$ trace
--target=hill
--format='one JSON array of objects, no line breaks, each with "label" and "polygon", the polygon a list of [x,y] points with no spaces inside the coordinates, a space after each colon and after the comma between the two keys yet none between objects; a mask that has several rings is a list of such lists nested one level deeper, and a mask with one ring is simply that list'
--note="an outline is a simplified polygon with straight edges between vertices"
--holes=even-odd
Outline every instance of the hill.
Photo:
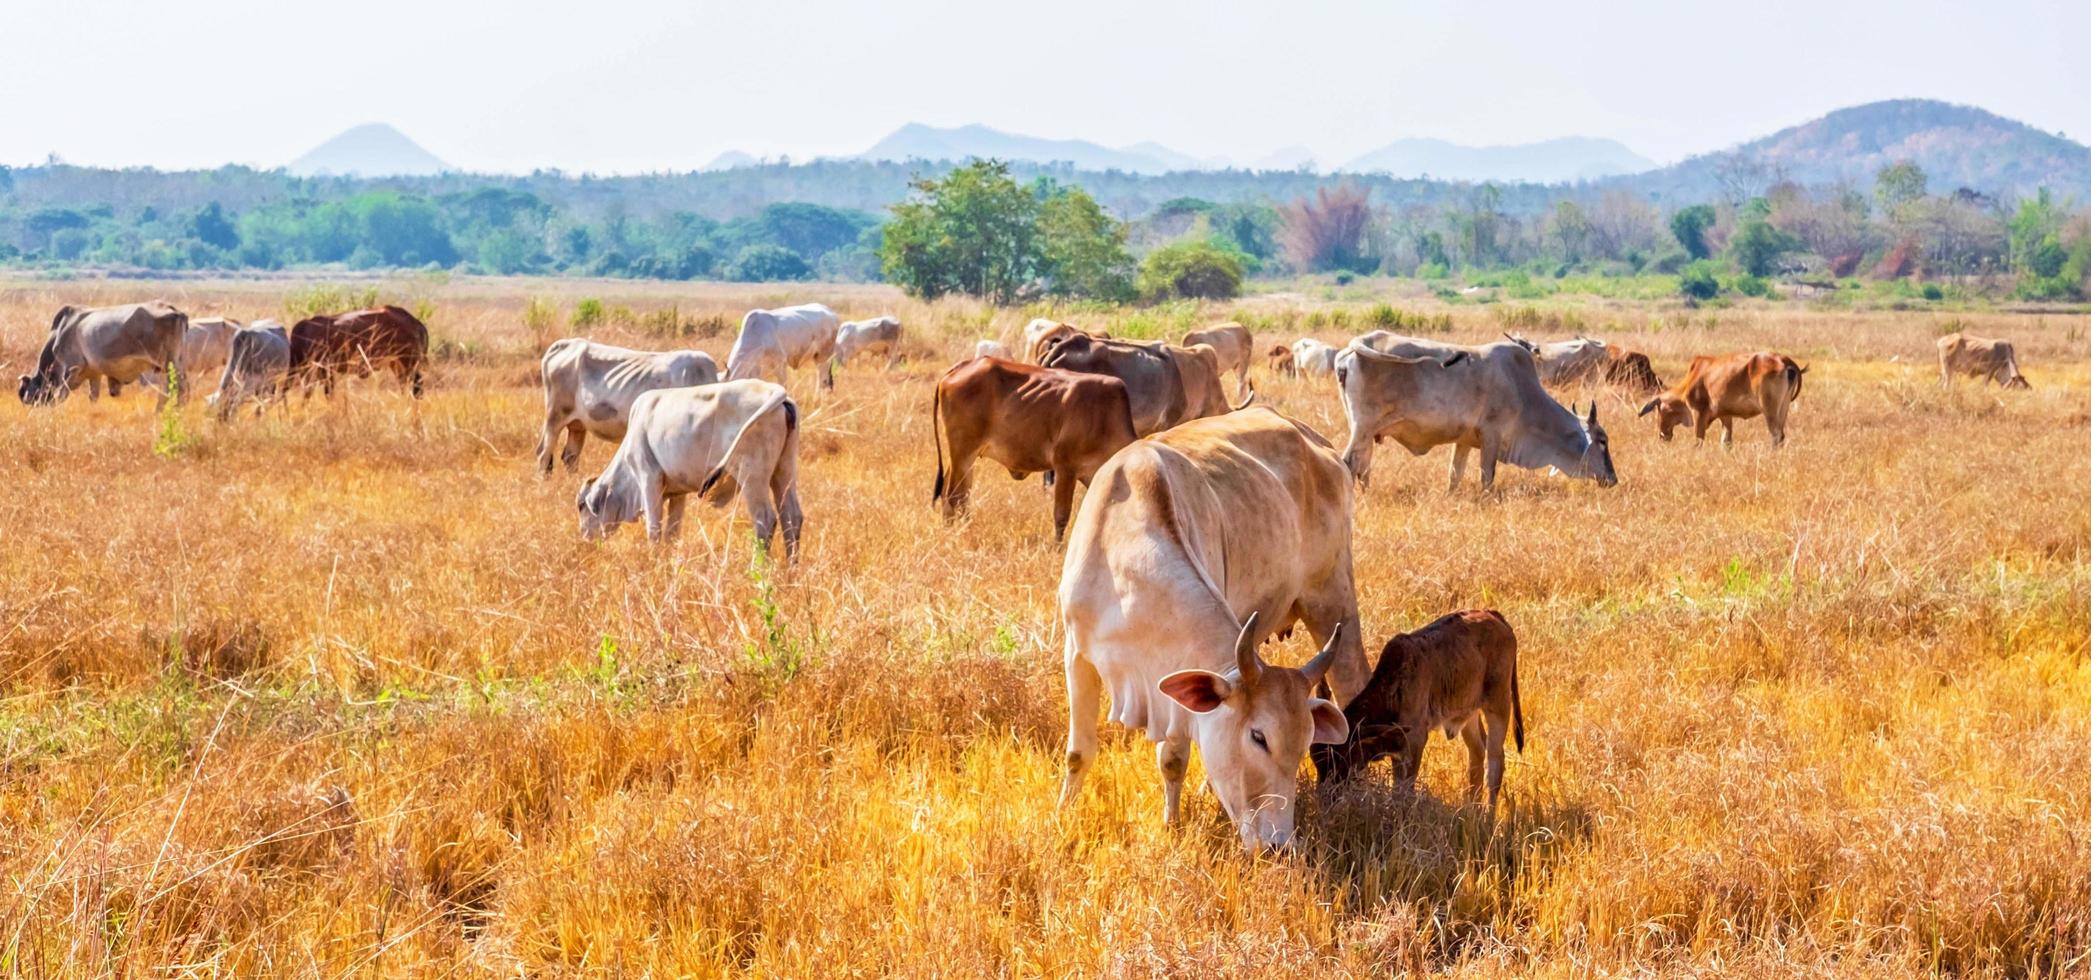
[{"label": "hill", "polygon": [[1105,171],[1112,170],[1148,174],[1207,168],[1208,163],[1150,141],[1124,148],[1113,148],[1089,141],[1073,139],[1049,139],[1009,133],[978,125],[943,128],[910,122],[854,158],[867,161],[962,161],[975,157],[1038,163],[1067,163],[1079,170]]},{"label": "hill", "polygon": [[382,123],[370,123],[354,127],[328,140],[294,160],[286,167],[292,174],[303,176],[346,176],[369,177],[430,176],[456,170],[392,127]]},{"label": "hill", "polygon": [[1404,138],[1358,158],[1340,168],[1351,172],[1470,181],[1523,181],[1537,183],[1567,183],[1652,170],[1656,165],[1615,140],[1580,137],[1569,137],[1525,144],[1475,147],[1426,138]]},{"label": "hill", "polygon": [[1934,191],[1966,187],[2004,198],[2030,193],[2043,185],[2059,193],[2091,198],[2091,147],[1978,108],[1922,99],[1903,99],[1870,103],[1833,111],[1822,117],[1724,151],[1692,158],[1662,170],[1626,179],[1623,183],[1670,200],[1702,199],[1722,193],[1724,181],[1758,185],[1780,178],[1808,185],[1826,185],[1848,180],[1866,186],[1882,167],[1901,160],[1913,160],[1927,173]]}]

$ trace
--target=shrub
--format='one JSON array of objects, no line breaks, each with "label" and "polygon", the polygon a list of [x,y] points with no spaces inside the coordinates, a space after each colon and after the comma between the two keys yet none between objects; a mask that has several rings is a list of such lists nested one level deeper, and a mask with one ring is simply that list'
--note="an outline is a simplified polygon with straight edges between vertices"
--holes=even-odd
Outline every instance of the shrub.
[{"label": "shrub", "polygon": [[1922,288],[1922,297],[1928,301],[1937,302],[1946,298],[1943,288],[1935,283],[1926,283]]},{"label": "shrub", "polygon": [[604,319],[605,313],[602,301],[592,298],[584,298],[577,303],[571,318],[571,325],[578,329],[587,329],[599,325]]},{"label": "shrub", "polygon": [[1679,276],[1679,291],[1681,295],[1696,301],[1712,299],[1720,292],[1720,285],[1712,263],[1704,259],[1690,263]]},{"label": "shrub", "polygon": [[1771,295],[1772,289],[1770,282],[1762,277],[1753,275],[1745,275],[1735,281],[1734,286],[1735,290],[1745,296],[1756,298],[1761,298]]},{"label": "shrub", "polygon": [[1228,299],[1239,295],[1243,276],[1241,263],[1235,255],[1208,242],[1194,240],[1177,242],[1154,251],[1143,261],[1138,278],[1138,290],[1143,297],[1153,301],[1176,298],[1195,299]]}]

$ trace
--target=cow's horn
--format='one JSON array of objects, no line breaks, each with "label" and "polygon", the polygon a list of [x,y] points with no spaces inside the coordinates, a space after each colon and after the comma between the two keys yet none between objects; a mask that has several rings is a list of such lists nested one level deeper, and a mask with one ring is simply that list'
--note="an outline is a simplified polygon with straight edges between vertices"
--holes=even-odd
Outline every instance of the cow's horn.
[{"label": "cow's horn", "polygon": [[1321,651],[1300,669],[1310,687],[1320,682],[1333,662],[1334,656],[1344,628],[1344,623],[1339,620]]},{"label": "cow's horn", "polygon": [[1255,641],[1255,625],[1260,614],[1253,611],[1243,625],[1237,640],[1236,655],[1238,670],[1243,681],[1250,681],[1260,676],[1263,664],[1256,650]]},{"label": "cow's horn", "polygon": [[1588,423],[1591,425],[1597,425],[1597,401],[1594,397],[1589,406],[1588,415]]}]

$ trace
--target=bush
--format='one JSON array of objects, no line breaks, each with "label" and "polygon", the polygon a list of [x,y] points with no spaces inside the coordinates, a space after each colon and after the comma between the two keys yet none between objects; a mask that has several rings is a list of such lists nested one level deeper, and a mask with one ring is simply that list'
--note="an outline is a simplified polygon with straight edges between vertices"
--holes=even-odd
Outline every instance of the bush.
[{"label": "bush", "polygon": [[1720,286],[1713,264],[1705,259],[1689,263],[1679,276],[1679,291],[1681,295],[1696,301],[1710,300],[1719,294]]},{"label": "bush", "polygon": [[1922,288],[1922,297],[1928,301],[1937,302],[1942,300],[1946,297],[1943,288],[1935,283],[1926,283]]},{"label": "bush", "polygon": [[758,244],[743,248],[725,268],[725,278],[740,282],[767,282],[803,280],[810,276],[811,268],[799,254],[783,246],[770,244]]},{"label": "bush", "polygon": [[1738,279],[1734,284],[1735,290],[1745,296],[1756,298],[1761,298],[1771,295],[1773,290],[1770,282],[1762,277],[1753,275],[1747,275]]},{"label": "bush", "polygon": [[1242,264],[1234,254],[1207,241],[1182,241],[1161,248],[1149,254],[1142,263],[1138,278],[1138,290],[1145,299],[1156,301],[1176,298],[1195,299],[1228,299],[1239,295],[1243,277]]},{"label": "bush", "polygon": [[577,303],[571,318],[571,325],[579,330],[593,327],[601,323],[605,316],[604,306],[600,300],[592,298],[584,298]]}]

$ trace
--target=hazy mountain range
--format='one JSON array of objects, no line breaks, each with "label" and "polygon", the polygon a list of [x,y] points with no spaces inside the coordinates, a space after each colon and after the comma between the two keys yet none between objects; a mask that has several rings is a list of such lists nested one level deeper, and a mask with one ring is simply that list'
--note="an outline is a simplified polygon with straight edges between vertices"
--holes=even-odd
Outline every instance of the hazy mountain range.
[{"label": "hazy mountain range", "polygon": [[456,170],[392,127],[382,123],[369,123],[356,126],[326,141],[289,163],[285,169],[299,176],[356,176],[360,177],[429,176]]}]

